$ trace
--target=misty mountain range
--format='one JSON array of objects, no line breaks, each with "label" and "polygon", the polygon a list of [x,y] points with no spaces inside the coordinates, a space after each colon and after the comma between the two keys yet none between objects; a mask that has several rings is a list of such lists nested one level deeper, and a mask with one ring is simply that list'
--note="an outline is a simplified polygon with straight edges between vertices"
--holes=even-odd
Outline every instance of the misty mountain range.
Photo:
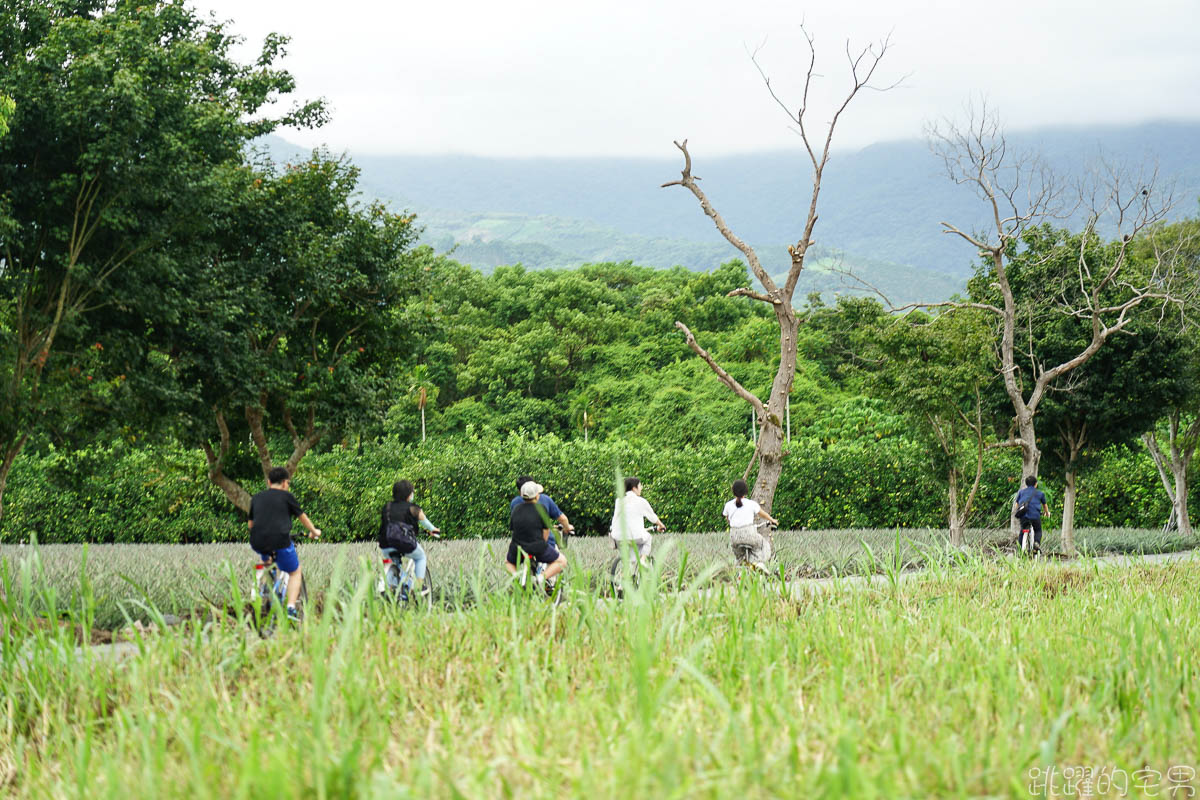
[{"label": "misty mountain range", "polygon": [[[725,242],[689,192],[679,187],[659,188],[679,175],[683,158],[669,141],[661,158],[490,158],[461,155],[350,155],[362,171],[361,187],[366,195],[417,213],[423,241],[485,271],[502,264],[520,263],[530,268],[568,267],[590,262],[628,260],[648,266],[710,269],[741,254]],[[827,269],[840,265],[851,267],[899,299],[937,300],[963,290],[977,258],[962,240],[941,233],[939,222],[949,220],[965,230],[984,226],[986,210],[971,191],[948,180],[941,162],[922,141],[895,141],[833,154],[825,172],[815,233],[817,259],[810,258],[799,292],[839,290],[845,282]],[[802,149],[722,156],[707,156],[701,138],[693,138],[688,145],[703,189],[734,231],[753,244],[770,273],[787,270],[786,244],[799,238],[811,190],[810,165]],[[1077,177],[1100,159],[1119,164],[1157,164],[1161,184],[1174,183],[1174,218],[1196,215],[1200,188],[1200,122],[1155,122],[1136,125],[1045,128],[1009,135],[1010,150],[1037,150],[1058,172]],[[271,136],[267,148],[278,161],[303,157],[307,151]]]}]

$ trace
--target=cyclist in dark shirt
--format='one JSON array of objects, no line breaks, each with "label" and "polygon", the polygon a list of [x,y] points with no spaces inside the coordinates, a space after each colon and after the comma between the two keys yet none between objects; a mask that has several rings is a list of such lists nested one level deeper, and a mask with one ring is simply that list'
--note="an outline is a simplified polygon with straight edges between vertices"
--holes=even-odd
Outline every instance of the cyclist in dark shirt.
[{"label": "cyclist in dark shirt", "polygon": [[1037,478],[1029,475],[1025,480],[1026,486],[1019,491],[1014,500],[1014,507],[1018,507],[1023,503],[1028,503],[1025,513],[1020,518],[1023,524],[1027,522],[1034,535],[1033,549],[1039,549],[1042,537],[1042,526],[1041,522],[1043,514],[1049,512],[1049,506],[1044,492],[1037,488]]},{"label": "cyclist in dark shirt", "polygon": [[509,574],[516,575],[519,555],[522,550],[537,561],[548,566],[542,576],[549,591],[555,577],[562,571],[567,561],[549,541],[550,536],[548,515],[543,519],[544,510],[537,501],[544,488],[532,481],[528,481],[521,488],[522,503],[511,512],[510,519],[511,540],[506,559],[505,567]]},{"label": "cyclist in dark shirt", "polygon": [[411,481],[402,480],[393,484],[393,500],[382,507],[378,540],[380,547],[385,555],[397,562],[405,555],[412,559],[414,568],[414,578],[412,587],[417,593],[421,592],[426,573],[427,557],[419,542],[414,541],[411,549],[402,550],[392,546],[387,540],[386,533],[388,522],[405,522],[412,526],[415,536],[416,528],[423,529],[433,537],[438,538],[440,531],[426,516],[421,507],[413,503],[414,487]]},{"label": "cyclist in dark shirt", "polygon": [[268,489],[254,495],[251,500],[248,521],[250,533],[250,545],[266,564],[274,561],[280,569],[289,575],[286,604],[289,617],[297,617],[296,604],[302,584],[300,564],[291,536],[292,518],[296,518],[308,529],[310,538],[319,538],[321,533],[300,508],[296,499],[290,492],[290,474],[286,468],[276,466],[268,472]]},{"label": "cyclist in dark shirt", "polygon": [[[539,495],[538,502],[547,512],[550,519],[559,523],[567,534],[573,533],[574,529],[565,513],[560,509],[552,498],[545,492],[543,486],[543,492]],[[523,476],[517,479],[518,494],[510,502],[510,514],[518,508],[524,500],[518,491],[525,483],[533,481],[533,477]],[[555,530],[550,528],[549,544],[557,548],[557,544],[555,536]]]}]

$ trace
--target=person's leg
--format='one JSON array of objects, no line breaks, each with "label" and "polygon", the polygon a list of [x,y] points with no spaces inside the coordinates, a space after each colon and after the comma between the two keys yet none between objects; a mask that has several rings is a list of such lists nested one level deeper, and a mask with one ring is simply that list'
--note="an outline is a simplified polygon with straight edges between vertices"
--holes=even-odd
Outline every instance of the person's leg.
[{"label": "person's leg", "polygon": [[1041,518],[1035,519],[1029,521],[1033,529],[1033,549],[1040,550],[1040,546],[1042,538],[1042,529]]},{"label": "person's leg", "polygon": [[562,572],[566,565],[566,559],[555,551],[558,556],[553,562],[549,563],[544,573],[544,577],[548,582],[553,580],[556,576]]},{"label": "person's leg", "polygon": [[294,609],[300,594],[303,580],[298,556],[293,545],[277,551],[274,555],[275,561],[279,569],[288,574],[287,598],[286,602],[288,609]]},{"label": "person's leg", "polygon": [[517,574],[517,556],[518,548],[515,541],[510,541],[509,549],[506,556],[505,567],[507,572],[511,575]]},{"label": "person's leg", "polygon": [[638,546],[639,557],[643,563],[646,563],[650,555],[652,546],[652,538],[649,532],[643,531],[642,535],[633,539]]},{"label": "person's leg", "polygon": [[416,591],[420,591],[423,585],[426,571],[427,557],[422,547],[418,544],[413,551],[407,555],[413,560],[414,568],[414,578],[412,588]]}]

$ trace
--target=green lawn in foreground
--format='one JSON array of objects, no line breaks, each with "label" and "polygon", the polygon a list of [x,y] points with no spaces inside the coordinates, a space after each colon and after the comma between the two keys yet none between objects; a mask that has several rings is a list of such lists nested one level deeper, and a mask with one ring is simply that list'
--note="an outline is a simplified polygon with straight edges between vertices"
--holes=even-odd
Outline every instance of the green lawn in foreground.
[{"label": "green lawn in foreground", "polygon": [[370,575],[331,576],[324,610],[301,627],[261,641],[239,622],[173,629],[148,639],[140,651],[119,663],[76,651],[71,630],[46,626],[27,611],[39,586],[31,570],[9,574],[3,602],[1,783],[15,797],[633,797],[666,798],[1030,796],[1031,770],[1092,765],[1114,771],[1199,766],[1200,701],[1195,676],[1200,562],[1114,567],[957,559],[900,584],[793,594],[766,580],[709,584],[701,574],[684,593],[659,592],[653,583],[619,604],[578,590],[557,610],[539,598],[492,592],[451,610],[399,615],[373,602]]}]

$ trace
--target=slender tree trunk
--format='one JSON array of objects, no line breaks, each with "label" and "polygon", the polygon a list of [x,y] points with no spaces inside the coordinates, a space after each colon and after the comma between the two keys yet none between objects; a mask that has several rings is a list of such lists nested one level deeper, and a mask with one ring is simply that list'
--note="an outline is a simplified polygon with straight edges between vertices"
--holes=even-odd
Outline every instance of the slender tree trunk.
[{"label": "slender tree trunk", "polygon": [[1083,423],[1076,429],[1068,428],[1060,431],[1060,437],[1066,453],[1065,487],[1062,508],[1062,552],[1069,556],[1075,554],[1074,535],[1074,521],[1077,492],[1078,461],[1088,440],[1087,424]]},{"label": "slender tree trunk", "polygon": [[420,410],[421,416],[421,426],[422,442],[424,443],[426,440],[426,423],[425,410],[423,406]]},{"label": "slender tree trunk", "polygon": [[965,514],[960,514],[959,505],[959,470],[952,465],[948,472],[949,490],[948,494],[949,504],[948,520],[950,535],[950,544],[954,547],[959,547],[963,544],[965,523]]},{"label": "slender tree trunk", "polygon": [[2,520],[4,511],[3,499],[8,477],[12,467],[28,438],[29,434],[23,434],[10,444],[3,452],[3,459],[0,463],[0,520]]},{"label": "slender tree trunk", "polygon": [[1165,490],[1172,505],[1172,516],[1183,536],[1191,536],[1192,532],[1188,510],[1188,497],[1189,491],[1187,474],[1195,451],[1194,440],[1200,421],[1192,424],[1186,433],[1180,434],[1180,412],[1176,411],[1170,415],[1168,434],[1169,456],[1163,453],[1153,432],[1146,432],[1142,438],[1155,463]]},{"label": "slender tree trunk", "polygon": [[1067,468],[1065,472],[1065,484],[1062,505],[1062,529],[1061,536],[1063,553],[1067,555],[1075,554],[1074,535],[1074,521],[1077,492],[1077,471],[1073,466]]},{"label": "slender tree trunk", "polygon": [[1173,503],[1173,507],[1178,529],[1181,535],[1189,538],[1192,534],[1187,503],[1188,496],[1187,467],[1183,466],[1172,471],[1175,483],[1175,499]]}]

